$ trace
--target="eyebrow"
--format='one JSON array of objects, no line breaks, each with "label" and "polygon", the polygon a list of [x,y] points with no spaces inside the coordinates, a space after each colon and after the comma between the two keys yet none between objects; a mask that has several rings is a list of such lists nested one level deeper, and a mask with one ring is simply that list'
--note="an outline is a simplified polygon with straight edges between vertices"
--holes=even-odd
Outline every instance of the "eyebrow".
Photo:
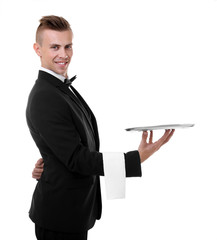
[{"label": "eyebrow", "polygon": [[72,46],[74,44],[72,43],[68,44],[65,46]]},{"label": "eyebrow", "polygon": [[[60,47],[62,45],[59,44],[54,43],[50,44],[51,48],[52,46],[56,46]],[[72,43],[68,43],[70,44],[66,44],[65,46],[72,46],[74,44]]]}]

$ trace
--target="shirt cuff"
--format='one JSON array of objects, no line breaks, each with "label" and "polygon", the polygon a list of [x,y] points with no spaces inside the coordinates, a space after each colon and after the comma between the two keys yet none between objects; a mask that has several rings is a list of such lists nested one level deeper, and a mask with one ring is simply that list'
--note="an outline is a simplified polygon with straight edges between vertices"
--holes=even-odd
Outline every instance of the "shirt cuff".
[{"label": "shirt cuff", "polygon": [[126,179],[125,160],[124,153],[120,153],[108,152],[107,153],[103,153],[104,176],[105,176],[105,186],[107,199],[118,199],[125,198],[125,191]]}]

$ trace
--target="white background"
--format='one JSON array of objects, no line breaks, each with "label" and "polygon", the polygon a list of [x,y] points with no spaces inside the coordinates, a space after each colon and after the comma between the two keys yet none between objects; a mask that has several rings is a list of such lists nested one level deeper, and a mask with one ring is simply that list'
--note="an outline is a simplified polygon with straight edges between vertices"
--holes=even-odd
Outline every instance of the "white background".
[{"label": "white background", "polygon": [[[15,239],[34,240],[34,226],[27,216],[36,181],[31,178],[31,173],[36,161],[40,156],[27,128],[25,117],[25,111],[28,95],[36,79],[40,62],[32,47],[38,22],[42,16],[53,14],[65,17],[71,24],[74,34],[74,57],[69,70],[69,76],[78,75],[74,85],[86,100],[94,112],[98,121],[101,143],[101,151],[128,151],[137,149],[141,138],[141,134],[125,132],[125,128],[144,125],[179,123],[196,123],[194,128],[177,131],[169,143],[142,165],[143,177],[127,179],[127,198],[123,200],[106,201],[104,189],[104,181],[102,177],[103,213],[102,218],[89,233],[89,240],[133,239],[140,240],[178,239],[217,240],[217,156],[216,152],[217,118],[216,112],[217,46],[217,0],[142,0],[116,0],[66,1],[44,0],[10,1],[0,2],[0,13],[1,35],[0,40],[1,92],[0,97],[1,125],[0,220],[0,239],[8,240]],[[156,131],[155,139],[164,132]]]}]

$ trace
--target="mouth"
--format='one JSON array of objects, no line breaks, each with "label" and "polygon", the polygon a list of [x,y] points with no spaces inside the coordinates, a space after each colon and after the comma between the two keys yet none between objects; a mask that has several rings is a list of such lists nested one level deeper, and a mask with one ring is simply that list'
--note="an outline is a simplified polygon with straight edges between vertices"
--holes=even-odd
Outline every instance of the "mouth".
[{"label": "mouth", "polygon": [[60,66],[62,67],[67,65],[68,63],[68,61],[56,61],[55,63]]}]

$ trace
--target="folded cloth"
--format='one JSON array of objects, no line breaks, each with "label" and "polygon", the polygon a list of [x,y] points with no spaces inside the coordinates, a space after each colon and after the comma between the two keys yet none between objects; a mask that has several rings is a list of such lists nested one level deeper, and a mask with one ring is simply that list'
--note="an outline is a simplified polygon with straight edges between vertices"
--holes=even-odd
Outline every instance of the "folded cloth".
[{"label": "folded cloth", "polygon": [[105,175],[105,186],[107,199],[116,199],[125,198],[125,191],[126,179],[125,160],[124,153],[120,153],[116,152],[117,153],[111,152],[106,152],[108,153],[103,153],[104,177]]}]

